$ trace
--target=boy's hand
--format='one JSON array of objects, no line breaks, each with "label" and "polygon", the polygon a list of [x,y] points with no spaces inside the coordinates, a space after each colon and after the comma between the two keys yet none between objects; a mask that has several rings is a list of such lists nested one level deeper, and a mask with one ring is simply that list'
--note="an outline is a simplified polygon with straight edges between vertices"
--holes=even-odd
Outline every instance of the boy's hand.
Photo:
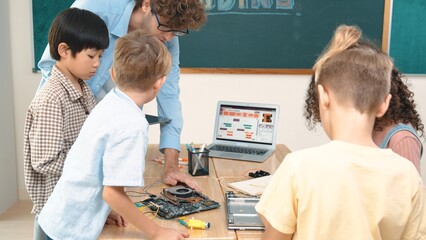
[{"label": "boy's hand", "polygon": [[113,210],[111,210],[110,215],[109,213],[108,217],[106,221],[106,224],[115,225],[119,227],[126,227],[128,224],[128,222],[120,215]]},{"label": "boy's hand", "polygon": [[190,236],[188,232],[182,233],[184,232],[180,232],[174,229],[167,228],[163,228],[161,227],[155,234],[152,238],[154,240],[165,240],[163,239],[172,240],[181,240]]}]

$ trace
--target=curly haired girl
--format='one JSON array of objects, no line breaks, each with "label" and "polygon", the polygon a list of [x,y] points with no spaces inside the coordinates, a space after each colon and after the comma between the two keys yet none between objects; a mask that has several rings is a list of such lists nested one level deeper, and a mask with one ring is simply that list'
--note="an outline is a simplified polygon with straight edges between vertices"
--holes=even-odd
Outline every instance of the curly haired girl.
[{"label": "curly haired girl", "polygon": [[[420,162],[423,148],[421,138],[423,135],[424,126],[416,109],[416,105],[414,101],[414,93],[410,91],[402,75],[394,65],[392,70],[390,95],[392,95],[389,107],[385,115],[376,119],[373,131],[373,140],[380,148],[390,148],[395,152],[411,161],[420,173]],[[330,42],[328,46],[320,56],[313,68],[315,72],[311,79],[308,89],[305,102],[305,111],[304,115],[309,129],[314,128],[316,124],[321,122],[318,107],[318,98],[315,89],[316,79],[321,72],[321,66],[331,57],[348,49],[355,48],[362,46],[367,46],[378,51],[381,51],[375,45],[362,38],[362,32],[358,27],[342,25],[338,27],[333,38]]]}]

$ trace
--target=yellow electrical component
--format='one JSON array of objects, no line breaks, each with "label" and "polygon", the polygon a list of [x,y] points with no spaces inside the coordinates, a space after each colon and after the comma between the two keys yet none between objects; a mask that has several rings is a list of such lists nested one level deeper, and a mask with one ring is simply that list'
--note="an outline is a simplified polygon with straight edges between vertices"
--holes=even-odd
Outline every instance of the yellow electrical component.
[{"label": "yellow electrical component", "polygon": [[187,223],[189,229],[190,228],[206,229],[210,228],[210,223],[208,222],[204,222],[206,221],[199,220],[192,218],[193,219],[189,219]]}]

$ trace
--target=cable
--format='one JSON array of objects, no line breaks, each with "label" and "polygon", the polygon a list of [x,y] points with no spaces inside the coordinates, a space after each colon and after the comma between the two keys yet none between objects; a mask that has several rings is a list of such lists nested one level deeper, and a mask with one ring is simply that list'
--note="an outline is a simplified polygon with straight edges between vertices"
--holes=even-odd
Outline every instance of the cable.
[{"label": "cable", "polygon": [[160,182],[161,182],[161,178],[157,180],[153,183],[143,188],[143,192],[151,197],[155,197],[157,195],[148,192],[149,189],[152,188],[152,187]]}]

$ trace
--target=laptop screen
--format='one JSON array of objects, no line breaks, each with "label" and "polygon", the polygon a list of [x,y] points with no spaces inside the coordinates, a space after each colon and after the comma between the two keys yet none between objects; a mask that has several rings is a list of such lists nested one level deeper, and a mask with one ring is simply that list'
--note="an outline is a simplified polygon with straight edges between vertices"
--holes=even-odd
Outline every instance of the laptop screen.
[{"label": "laptop screen", "polygon": [[277,109],[275,108],[252,106],[246,106],[226,105],[220,105],[220,106],[216,132],[216,140],[222,140],[233,141],[273,145],[275,128],[277,119]]}]

